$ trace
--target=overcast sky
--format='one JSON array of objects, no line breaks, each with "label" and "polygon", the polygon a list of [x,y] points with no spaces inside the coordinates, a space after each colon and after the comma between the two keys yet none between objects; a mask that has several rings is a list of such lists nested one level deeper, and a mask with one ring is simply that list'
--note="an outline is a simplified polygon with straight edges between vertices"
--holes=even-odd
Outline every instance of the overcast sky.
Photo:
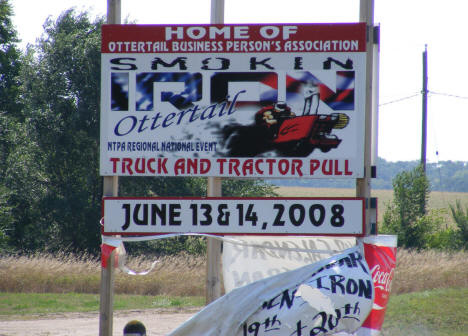
[{"label": "overcast sky", "polygon": [[[428,102],[428,139],[427,158],[429,162],[452,160],[468,161],[468,70],[467,64],[468,53],[466,13],[468,13],[468,0],[375,0],[375,20],[381,27],[380,79],[379,156],[391,161],[405,160],[419,160],[421,149],[422,53],[427,43],[428,53],[429,89],[431,93]],[[356,22],[359,18],[359,0],[290,0],[286,1],[272,0],[225,0],[225,23],[307,23],[330,22]],[[210,23],[210,0],[122,0],[122,17],[136,23],[148,24]],[[75,6],[77,10],[89,10],[93,16],[106,14],[107,0],[12,0],[15,16],[13,21],[22,41],[22,48],[27,43],[34,43],[43,31],[42,26],[48,16],[56,17],[64,10]]]}]

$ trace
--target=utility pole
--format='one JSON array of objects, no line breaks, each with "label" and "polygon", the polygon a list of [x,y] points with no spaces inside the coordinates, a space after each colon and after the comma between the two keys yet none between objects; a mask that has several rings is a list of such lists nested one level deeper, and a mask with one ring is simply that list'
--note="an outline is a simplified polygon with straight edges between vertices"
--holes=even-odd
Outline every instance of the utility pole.
[{"label": "utility pole", "polygon": [[423,70],[422,105],[422,130],[421,153],[421,163],[424,173],[426,170],[426,157],[427,135],[427,101],[428,91],[427,86],[428,86],[427,51],[427,46],[426,44],[422,59],[423,63]]},{"label": "utility pole", "polygon": [[[207,237],[207,256],[206,279],[206,290],[205,292],[206,300],[207,305],[221,296],[221,241],[213,238]],[[224,24],[224,0],[211,0],[211,13],[210,17],[211,24]],[[222,179],[219,177],[208,177],[207,194],[208,197],[218,197],[222,196]]]},{"label": "utility pole", "polygon": [[371,231],[370,215],[371,177],[372,135],[372,91],[374,90],[373,81],[373,63],[374,41],[374,0],[360,0],[360,10],[359,14],[360,18],[360,22],[365,22],[367,26],[366,67],[366,91],[365,114],[365,126],[364,163],[364,177],[356,179],[356,197],[363,197],[366,201],[366,217],[365,234],[369,235]]},{"label": "utility pole", "polygon": [[[110,255],[106,267],[101,267],[100,303],[99,336],[112,336],[113,332],[113,309],[114,275],[114,266],[115,250]],[[121,0],[107,0],[107,24],[121,24]],[[103,181],[103,196],[118,196],[118,176],[104,176]]]}]

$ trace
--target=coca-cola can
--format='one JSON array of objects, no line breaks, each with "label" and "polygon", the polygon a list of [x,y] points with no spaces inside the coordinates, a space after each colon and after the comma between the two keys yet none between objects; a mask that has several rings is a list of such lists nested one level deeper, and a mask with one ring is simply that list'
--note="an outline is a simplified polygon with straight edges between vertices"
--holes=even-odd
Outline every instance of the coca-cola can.
[{"label": "coca-cola can", "polygon": [[360,329],[357,331],[356,335],[361,336],[379,335],[383,324],[388,301],[390,296],[391,286],[394,275],[396,264],[397,236],[393,235],[376,235],[374,236],[368,236],[363,238],[365,257],[372,275],[375,293],[375,297],[372,310]]}]

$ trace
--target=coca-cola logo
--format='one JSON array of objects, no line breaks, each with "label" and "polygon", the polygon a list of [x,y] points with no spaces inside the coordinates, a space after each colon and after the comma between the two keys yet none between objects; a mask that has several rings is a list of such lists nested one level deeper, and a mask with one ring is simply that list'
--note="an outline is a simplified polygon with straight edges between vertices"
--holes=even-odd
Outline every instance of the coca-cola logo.
[{"label": "coca-cola logo", "polygon": [[391,282],[393,278],[394,274],[394,268],[392,268],[390,272],[385,272],[380,270],[381,266],[382,265],[376,264],[371,270],[371,272],[375,288],[378,288],[387,292],[390,292],[391,286]]}]

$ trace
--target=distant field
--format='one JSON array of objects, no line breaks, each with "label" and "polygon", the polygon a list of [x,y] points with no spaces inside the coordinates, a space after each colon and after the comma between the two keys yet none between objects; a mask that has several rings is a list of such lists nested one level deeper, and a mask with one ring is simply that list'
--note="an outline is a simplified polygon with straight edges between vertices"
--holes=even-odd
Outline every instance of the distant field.
[{"label": "distant field", "polygon": [[[289,187],[278,187],[276,191],[280,195],[286,197],[355,197],[355,189],[323,188],[290,187]],[[454,192],[443,192],[435,191],[430,193],[429,205],[429,209],[441,209],[446,212],[447,224],[452,225],[452,220],[449,214],[449,204],[455,204],[456,200],[460,200],[463,204],[468,205],[468,193]],[[372,190],[371,195],[378,198],[378,221],[381,222],[386,208],[393,198],[393,190]]]}]

